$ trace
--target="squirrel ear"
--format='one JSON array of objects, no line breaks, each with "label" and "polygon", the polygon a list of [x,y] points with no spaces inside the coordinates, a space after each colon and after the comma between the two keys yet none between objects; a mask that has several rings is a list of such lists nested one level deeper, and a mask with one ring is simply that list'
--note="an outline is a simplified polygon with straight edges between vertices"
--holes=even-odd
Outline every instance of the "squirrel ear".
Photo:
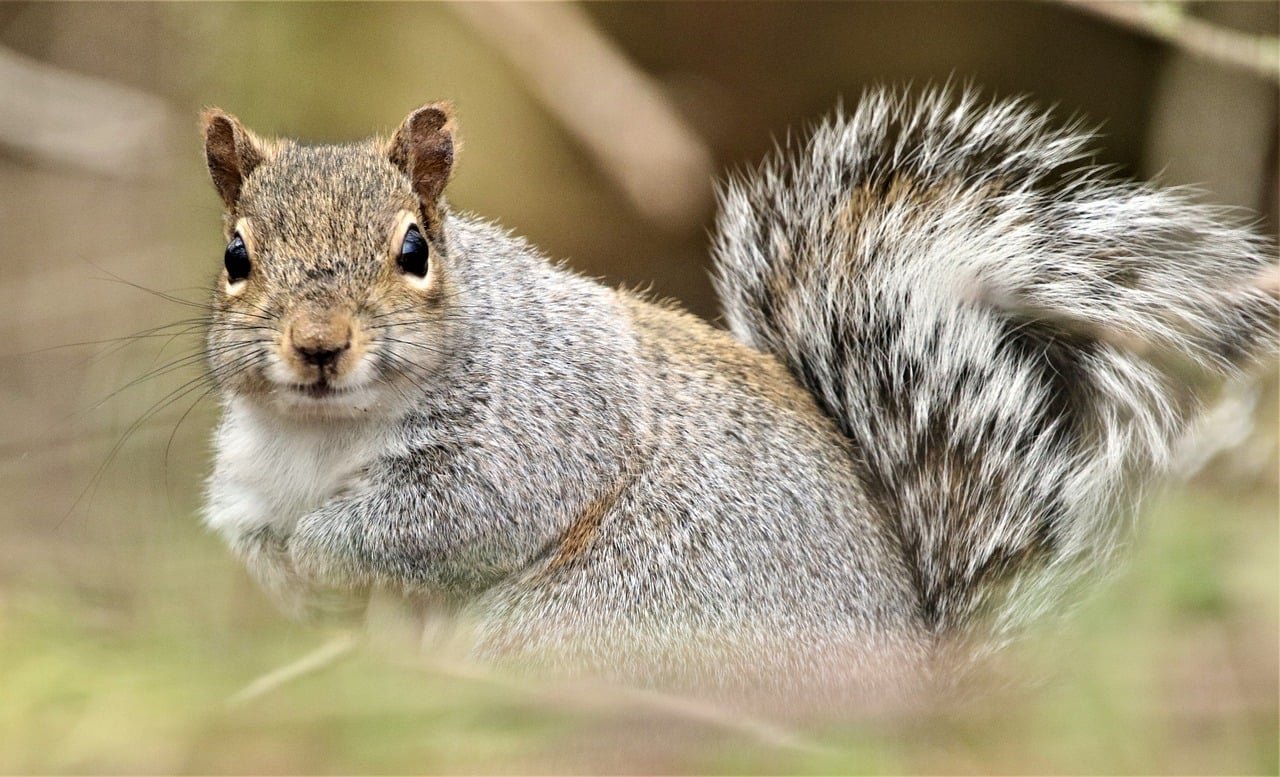
[{"label": "squirrel ear", "polygon": [[201,112],[201,121],[205,143],[205,153],[209,171],[215,187],[229,210],[234,210],[244,181],[256,166],[262,162],[266,155],[262,144],[237,118],[216,108],[208,108]]},{"label": "squirrel ear", "polygon": [[451,176],[457,143],[453,106],[446,101],[423,105],[405,119],[387,146],[387,154],[390,161],[410,178],[414,190],[424,207],[433,209]]}]

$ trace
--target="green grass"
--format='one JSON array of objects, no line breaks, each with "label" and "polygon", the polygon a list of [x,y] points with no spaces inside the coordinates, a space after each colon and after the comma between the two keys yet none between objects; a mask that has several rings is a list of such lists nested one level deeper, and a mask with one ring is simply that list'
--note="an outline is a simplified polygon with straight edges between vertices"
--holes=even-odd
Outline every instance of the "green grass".
[{"label": "green grass", "polygon": [[226,700],[250,681],[315,649],[331,635],[277,617],[216,543],[187,520],[149,526],[146,542],[126,532],[95,549],[115,561],[71,584],[55,576],[6,580],[0,590],[0,772],[372,772],[683,771],[752,773],[1051,772],[1277,772],[1275,505],[1264,499],[1240,501],[1224,514],[1220,495],[1182,488],[1150,507],[1138,548],[1119,574],[1063,625],[1034,637],[1002,661],[996,678],[1010,684],[967,704],[907,715],[831,718],[788,725],[813,748],[777,747],[740,732],[632,705],[621,695],[611,700],[577,698],[537,684],[434,670],[393,640],[384,640],[234,708]]}]

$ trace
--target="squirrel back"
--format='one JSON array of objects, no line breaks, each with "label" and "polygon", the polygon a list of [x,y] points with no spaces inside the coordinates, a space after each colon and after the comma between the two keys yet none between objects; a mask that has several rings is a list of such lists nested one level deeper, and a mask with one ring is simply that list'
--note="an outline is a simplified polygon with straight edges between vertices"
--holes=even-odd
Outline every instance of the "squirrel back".
[{"label": "squirrel back", "polygon": [[1169,466],[1172,447],[1203,398],[1194,375],[1231,376],[1275,350],[1277,314],[1272,247],[1183,192],[1102,180],[1102,171],[1083,163],[1091,137],[1075,128],[1056,129],[1047,116],[1014,99],[981,106],[973,93],[930,92],[919,99],[882,89],[863,96],[853,113],[824,123],[799,150],[780,150],[755,173],[725,185],[714,248],[717,286],[731,330],[743,341],[778,355],[854,444],[854,462],[872,501],[896,530],[912,573],[926,626],[939,638],[961,638],[981,619],[981,641],[997,644],[1022,622],[1051,606],[1070,580],[1105,560],[1125,537],[1139,485]]}]

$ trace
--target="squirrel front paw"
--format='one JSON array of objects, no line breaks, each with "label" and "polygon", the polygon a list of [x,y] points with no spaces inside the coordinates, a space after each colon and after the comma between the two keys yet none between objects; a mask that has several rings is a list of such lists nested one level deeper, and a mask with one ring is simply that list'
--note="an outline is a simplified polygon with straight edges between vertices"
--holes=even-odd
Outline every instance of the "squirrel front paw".
[{"label": "squirrel front paw", "polygon": [[314,564],[298,565],[294,549],[296,534],[286,535],[270,527],[260,527],[237,537],[232,544],[251,575],[276,606],[293,618],[306,621],[344,622],[360,618],[367,603],[367,592],[359,585],[336,586],[328,583],[320,576]]},{"label": "squirrel front paw", "polygon": [[359,567],[357,555],[359,538],[350,518],[338,512],[321,509],[302,518],[287,539],[286,550],[293,568],[300,579],[313,586],[340,589],[353,589],[367,587],[367,574]]}]

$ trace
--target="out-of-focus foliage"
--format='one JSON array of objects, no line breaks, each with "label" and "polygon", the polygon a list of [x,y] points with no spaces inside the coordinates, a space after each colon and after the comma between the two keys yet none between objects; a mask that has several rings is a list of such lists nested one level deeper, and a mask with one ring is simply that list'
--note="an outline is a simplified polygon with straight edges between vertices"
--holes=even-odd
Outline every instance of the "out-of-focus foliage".
[{"label": "out-of-focus foliage", "polygon": [[[786,723],[792,744],[778,744],[739,725],[616,697],[602,698],[421,662],[395,640],[379,643],[236,706],[227,700],[253,680],[312,651],[330,636],[277,615],[195,515],[215,407],[201,393],[198,332],[70,347],[193,318],[221,256],[220,207],[206,180],[194,124],[199,106],[218,103],[259,130],[337,141],[389,129],[416,104],[441,97],[457,101],[466,144],[451,192],[453,204],[498,220],[585,273],[653,289],[711,317],[716,310],[705,274],[711,186],[690,199],[702,208],[687,224],[655,224],[564,121],[572,105],[551,106],[475,16],[443,5],[48,5],[0,5],[0,111],[0,234],[3,238],[0,393],[0,772],[454,772],[591,770],[737,772],[1277,772],[1279,606],[1275,378],[1258,404],[1250,437],[1147,505],[1132,556],[1065,625],[1038,634],[991,673],[989,695],[944,709]],[[912,3],[836,4],[683,3],[587,6],[585,18],[660,94],[721,170],[754,163],[771,145],[877,82],[971,81],[996,94],[1021,93],[1102,125],[1101,159],[1124,173],[1202,185],[1209,200],[1253,209],[1272,235],[1276,224],[1276,90],[1264,78],[1183,55],[1150,38],[1060,5]],[[1276,34],[1274,4],[1216,4],[1191,11],[1246,33]],[[34,93],[48,104],[19,122],[12,110]],[[100,149],[99,164],[58,150],[58,144]],[[195,308],[159,298],[132,283],[195,302]],[[157,367],[160,374],[112,394]]]}]

